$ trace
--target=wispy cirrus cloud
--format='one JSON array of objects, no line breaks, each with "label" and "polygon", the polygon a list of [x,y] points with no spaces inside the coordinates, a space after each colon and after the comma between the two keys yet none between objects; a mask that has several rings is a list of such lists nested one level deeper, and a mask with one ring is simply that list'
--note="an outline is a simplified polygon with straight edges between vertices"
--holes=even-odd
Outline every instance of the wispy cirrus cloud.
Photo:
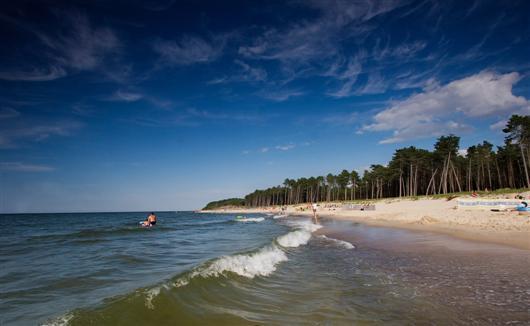
[{"label": "wispy cirrus cloud", "polygon": [[393,135],[379,143],[394,143],[416,138],[435,136],[443,134],[468,131],[472,128],[464,122],[455,122],[467,118],[478,118],[492,116],[503,116],[515,113],[530,112],[530,100],[522,96],[513,95],[512,88],[520,79],[520,75],[516,72],[501,74],[489,71],[484,71],[452,82],[445,85],[433,85],[421,93],[413,95],[404,100],[395,102],[388,108],[381,111],[373,117],[374,123],[362,127],[360,131],[393,131]]},{"label": "wispy cirrus cloud", "polygon": [[4,119],[8,119],[20,116],[20,112],[10,107],[1,107],[0,110],[0,120]]},{"label": "wispy cirrus cloud", "polygon": [[257,95],[261,97],[272,101],[279,102],[283,102],[288,100],[291,98],[301,96],[305,94],[303,91],[295,89],[265,89],[258,92]]},{"label": "wispy cirrus cloud", "polygon": [[49,81],[64,77],[68,74],[65,69],[60,66],[51,66],[49,67],[41,68],[33,67],[26,71],[16,70],[0,71],[0,79],[10,81]]},{"label": "wispy cirrus cloud", "polygon": [[377,24],[370,23],[374,18],[385,14],[405,5],[407,1],[367,1],[318,1],[296,2],[296,5],[308,7],[317,13],[313,18],[296,21],[283,28],[273,27],[266,29],[250,42],[239,46],[238,53],[249,60],[275,61],[280,63],[280,73],[283,80],[280,84],[284,85],[296,79],[305,78],[312,76],[322,76],[335,80],[335,87],[330,89],[326,92],[329,96],[340,98],[351,96],[355,94],[354,85],[358,76],[362,71],[362,63],[357,57],[359,53],[355,54],[347,53],[343,43],[348,40],[359,42],[373,31]]},{"label": "wispy cirrus cloud", "polygon": [[277,60],[290,63],[305,64],[313,61],[331,57],[336,55],[340,49],[338,43],[344,38],[366,32],[367,27],[358,25],[377,16],[391,11],[405,4],[405,2],[392,0],[375,2],[366,0],[353,2],[341,1],[310,1],[303,3],[321,12],[318,18],[295,23],[284,29],[269,28],[251,44],[239,46],[239,53],[246,57],[258,59]]},{"label": "wispy cirrus cloud", "polygon": [[0,171],[21,172],[35,173],[42,172],[50,172],[55,170],[55,168],[50,166],[45,165],[31,164],[20,162],[0,162]]},{"label": "wispy cirrus cloud", "polygon": [[139,117],[126,119],[125,121],[144,126],[151,127],[169,127],[173,126],[194,127],[198,127],[210,123],[233,123],[237,122],[242,123],[260,123],[272,117],[272,115],[266,115],[257,113],[241,112],[230,112],[218,110],[207,110],[191,107],[181,111],[170,114],[164,113],[164,117],[158,117],[154,116],[146,117]]},{"label": "wispy cirrus cloud", "polygon": [[[6,69],[5,67],[0,68],[0,79],[14,81],[49,81],[67,76],[70,71],[90,71],[99,70],[107,60],[114,59],[121,46],[118,38],[113,30],[107,27],[94,27],[86,15],[76,11],[55,11],[54,15],[63,23],[64,28],[53,31],[44,31],[23,20],[4,16],[4,20],[14,24],[23,30],[32,34],[38,39],[43,47],[40,51],[49,63],[42,66],[36,66],[27,62],[22,62],[19,67]],[[108,66],[106,70],[100,69],[104,73],[111,70]]]},{"label": "wispy cirrus cloud", "polygon": [[297,147],[296,146],[294,143],[288,143],[290,144],[279,145],[275,146],[275,149],[282,151],[288,151],[293,149]]},{"label": "wispy cirrus cloud", "polygon": [[273,146],[267,146],[261,147],[255,150],[244,150],[243,149],[242,154],[260,153],[262,154],[274,152],[286,152],[294,149],[298,147],[299,146],[304,146],[302,147],[308,146],[312,143],[308,142],[305,142],[301,144],[297,144],[293,142],[288,142],[290,143],[286,143]]},{"label": "wispy cirrus cloud", "polygon": [[146,102],[159,109],[166,110],[171,110],[176,104],[174,101],[161,98],[154,96],[149,95],[137,89],[131,90],[127,90],[119,89],[114,92],[109,96],[102,99],[105,101],[115,102],[132,103],[142,101]]},{"label": "wispy cirrus cloud", "polygon": [[426,48],[427,42],[419,40],[414,41],[410,42],[400,43],[392,47],[388,41],[383,48],[379,45],[380,41],[378,40],[372,54],[373,59],[380,61],[383,60],[389,60],[389,59],[393,61],[397,59],[401,60],[414,57],[421,51]]},{"label": "wispy cirrus cloud", "polygon": [[237,82],[246,82],[253,83],[264,82],[267,80],[268,74],[266,70],[262,68],[253,66],[241,60],[237,59],[234,62],[240,70],[235,72],[229,76],[224,76],[210,80],[206,83],[209,85],[223,84]]},{"label": "wispy cirrus cloud", "polygon": [[161,62],[168,65],[188,65],[211,62],[220,57],[227,41],[227,36],[219,36],[215,37],[211,40],[206,40],[198,36],[194,36],[184,35],[179,41],[169,40],[158,40],[153,43],[153,50],[159,54]]},{"label": "wispy cirrus cloud", "polygon": [[368,94],[376,94],[383,93],[389,88],[389,83],[380,73],[376,72],[368,75],[367,82],[360,88],[355,91],[355,94],[359,95]]},{"label": "wispy cirrus cloud", "polygon": [[44,34],[39,34],[39,39],[57,54],[56,60],[65,66],[80,70],[92,70],[101,66],[103,62],[109,55],[116,54],[120,46],[120,42],[114,31],[107,27],[93,27],[87,16],[77,12],[59,12],[57,15],[69,22],[69,32],[56,35],[55,37]]},{"label": "wispy cirrus cloud", "polygon": [[112,94],[109,98],[110,101],[127,102],[135,102],[145,97],[142,93],[126,91],[121,90],[118,90]]},{"label": "wispy cirrus cloud", "polygon": [[338,82],[342,84],[339,89],[326,93],[330,96],[337,98],[341,98],[350,96],[354,93],[353,91],[353,87],[356,82],[358,77],[362,71],[362,66],[360,62],[361,60],[362,54],[350,59],[347,64],[343,64],[336,62],[324,73],[324,76],[329,76],[335,78]]},{"label": "wispy cirrus cloud", "polygon": [[57,122],[39,123],[19,125],[8,125],[1,129],[0,130],[0,149],[4,148],[14,148],[18,147],[19,143],[26,142],[40,142],[54,136],[70,136],[75,131],[81,128],[82,124],[76,121],[59,121]]}]

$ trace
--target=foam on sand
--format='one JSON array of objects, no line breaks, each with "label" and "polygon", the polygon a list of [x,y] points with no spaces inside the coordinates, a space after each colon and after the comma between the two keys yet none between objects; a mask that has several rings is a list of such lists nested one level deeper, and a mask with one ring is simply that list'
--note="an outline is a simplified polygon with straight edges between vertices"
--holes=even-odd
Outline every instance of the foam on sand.
[{"label": "foam on sand", "polygon": [[352,244],[346,241],[341,240],[327,237],[328,236],[322,235],[319,237],[328,241],[332,242],[337,245],[346,249],[355,249],[355,246]]},{"label": "foam on sand", "polygon": [[70,321],[74,316],[72,313],[67,313],[65,314],[60,316],[52,320],[50,320],[40,325],[43,326],[64,326],[68,325]]},{"label": "foam on sand", "polygon": [[152,301],[155,297],[159,295],[161,288],[160,286],[153,288],[148,290],[146,293],[146,297],[145,304],[148,309],[153,309],[155,308],[152,302]]}]

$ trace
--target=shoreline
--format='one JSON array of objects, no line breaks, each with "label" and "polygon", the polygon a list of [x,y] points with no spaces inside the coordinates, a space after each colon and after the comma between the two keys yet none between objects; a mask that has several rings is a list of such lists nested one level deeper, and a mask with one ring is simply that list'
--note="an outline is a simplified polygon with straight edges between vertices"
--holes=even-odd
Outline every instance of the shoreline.
[{"label": "shoreline", "polygon": [[[422,199],[418,200],[404,199],[375,200],[376,210],[372,211],[342,210],[337,203],[320,203],[317,213],[320,218],[325,218],[350,221],[368,225],[438,233],[462,239],[479,242],[499,244],[526,250],[530,250],[530,214],[520,215],[516,212],[494,212],[486,210],[456,209],[456,201],[448,201],[444,199]],[[245,209],[237,208],[227,208],[201,212],[210,213],[250,214],[255,213],[269,214],[274,213],[279,214],[280,210],[260,208]],[[307,216],[312,216],[312,212],[308,210],[300,210],[308,205],[287,206],[285,213],[290,215]]]}]

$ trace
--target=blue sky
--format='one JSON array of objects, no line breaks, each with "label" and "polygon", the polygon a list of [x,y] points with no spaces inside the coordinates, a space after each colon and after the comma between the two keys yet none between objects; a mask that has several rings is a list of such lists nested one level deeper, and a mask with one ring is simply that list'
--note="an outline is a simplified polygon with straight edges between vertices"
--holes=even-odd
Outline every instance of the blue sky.
[{"label": "blue sky", "polygon": [[453,133],[462,137],[462,149],[486,139],[495,144],[503,143],[502,127],[509,115],[530,113],[530,4],[526,1],[166,1],[145,1],[22,1],[0,4],[0,212],[120,211],[198,209],[211,200],[240,196],[259,188],[280,184],[286,178],[321,175],[346,169],[363,170],[373,163],[386,163],[396,148],[412,145],[429,149],[439,135]]}]

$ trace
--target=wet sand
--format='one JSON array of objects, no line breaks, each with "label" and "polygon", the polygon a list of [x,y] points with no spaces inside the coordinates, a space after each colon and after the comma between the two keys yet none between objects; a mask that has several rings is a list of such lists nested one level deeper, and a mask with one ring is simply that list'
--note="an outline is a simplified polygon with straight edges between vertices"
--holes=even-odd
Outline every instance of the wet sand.
[{"label": "wet sand", "polygon": [[459,319],[472,324],[530,324],[530,256],[527,251],[507,246],[459,239],[439,233],[369,226],[354,222],[340,221],[333,219],[323,219],[323,223],[326,227],[318,231],[326,236],[353,243],[361,256],[368,263],[381,270],[402,280],[419,295],[460,314]]}]

